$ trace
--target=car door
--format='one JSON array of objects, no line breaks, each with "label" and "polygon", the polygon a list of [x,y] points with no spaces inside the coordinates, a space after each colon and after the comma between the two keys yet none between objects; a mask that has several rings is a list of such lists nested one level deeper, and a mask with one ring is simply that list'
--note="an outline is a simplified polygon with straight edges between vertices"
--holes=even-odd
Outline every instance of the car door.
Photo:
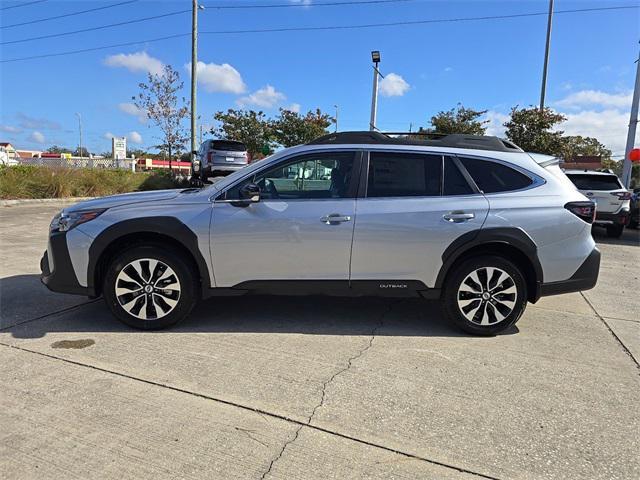
[{"label": "car door", "polygon": [[[216,287],[236,287],[243,282],[281,280],[325,280],[348,281],[351,246],[355,221],[355,198],[359,176],[361,154],[354,151],[333,151],[303,154],[283,160],[254,174],[228,189],[214,201],[210,241]],[[239,191],[246,183],[256,183],[261,189],[261,200],[255,203],[239,203]]]},{"label": "car door", "polygon": [[457,159],[439,154],[407,152],[388,152],[372,151],[362,168],[368,168],[366,176],[366,190],[357,201],[357,222],[355,227],[351,269],[351,280],[410,280],[419,281],[432,288],[442,263],[442,254],[451,243],[462,235],[481,228],[488,212],[488,202],[467,179],[460,169]]}]

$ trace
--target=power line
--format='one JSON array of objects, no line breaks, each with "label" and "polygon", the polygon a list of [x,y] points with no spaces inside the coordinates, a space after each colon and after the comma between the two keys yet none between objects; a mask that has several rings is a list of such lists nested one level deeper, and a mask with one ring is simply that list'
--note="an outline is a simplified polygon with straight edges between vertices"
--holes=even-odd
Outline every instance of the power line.
[{"label": "power line", "polygon": [[302,3],[267,4],[262,5],[258,4],[250,5],[212,5],[214,4],[204,5],[205,8],[218,9],[252,9],[275,8],[304,7],[303,8],[350,5],[371,4],[376,4],[395,3],[413,1],[415,0],[363,0],[361,1],[326,2],[324,3],[312,3],[308,4]]},{"label": "power line", "polygon": [[23,3],[16,5],[5,7],[0,8],[0,11],[2,11],[17,8],[31,5],[41,3],[48,1],[49,0],[37,0],[26,3]]},{"label": "power line", "polygon": [[79,30],[58,33],[23,39],[0,42],[0,45],[4,45],[28,42],[29,41],[39,40],[58,37],[71,35],[79,33],[83,33],[125,25],[153,20],[181,14],[191,12],[191,10],[182,10],[164,14],[132,20],[125,21],[96,27],[92,27]]},{"label": "power line", "polygon": [[52,20],[70,17],[92,12],[111,8],[127,4],[138,2],[140,0],[128,0],[122,2],[100,7],[59,15],[40,19],[7,25],[0,26],[0,29],[5,29],[14,27],[34,24]]},{"label": "power line", "polygon": [[[540,16],[546,16],[549,12],[538,12],[534,13],[529,13],[475,17],[464,17],[445,19],[437,19],[395,22],[353,25],[335,26],[301,27],[288,27],[265,29],[230,30],[214,31],[201,31],[200,34],[237,34],[260,33],[288,32],[293,31],[311,31],[334,30],[356,29],[416,25],[442,23],[448,23],[472,21],[497,20],[518,18]],[[572,13],[578,13],[600,11],[630,9],[638,9],[640,6],[618,6],[616,7],[607,7],[565,10],[554,11],[555,14]]]},{"label": "power line", "polygon": [[[440,19],[373,24],[338,26],[310,27],[297,27],[270,29],[240,30],[199,32],[203,34],[231,34],[297,31],[331,30],[340,29],[352,29],[424,24],[475,21],[496,20],[527,17],[547,15],[547,12],[477,17],[466,17],[447,19]],[[9,59],[0,61],[0,63],[7,63],[27,60],[61,56],[106,49],[155,42],[190,35],[190,33],[183,33],[158,38],[128,42],[84,49]],[[638,9],[640,6],[619,6],[615,7],[606,7],[582,9],[562,10],[556,11],[555,14],[561,14],[630,9]],[[189,10],[174,12],[163,16],[175,15],[181,13],[189,12]],[[139,19],[133,21],[120,23],[125,24],[143,20]],[[149,19],[161,17],[149,17]],[[107,28],[104,26],[96,28]]]}]

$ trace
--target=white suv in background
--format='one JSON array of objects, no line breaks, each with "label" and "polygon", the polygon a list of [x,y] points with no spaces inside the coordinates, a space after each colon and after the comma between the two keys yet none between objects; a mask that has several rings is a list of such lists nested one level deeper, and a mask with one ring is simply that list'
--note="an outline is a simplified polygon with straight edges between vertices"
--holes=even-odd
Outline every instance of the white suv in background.
[{"label": "white suv in background", "polygon": [[579,190],[597,205],[594,224],[606,227],[608,237],[618,238],[622,235],[624,228],[629,223],[631,192],[624,188],[617,176],[609,170],[598,171],[578,170],[568,170],[564,172]]},{"label": "white suv in background", "polygon": [[104,297],[115,316],[131,326],[148,330],[167,327],[186,317],[200,298],[253,293],[382,296],[439,299],[446,319],[473,334],[493,335],[514,325],[530,302],[535,302],[542,296],[589,289],[596,284],[601,256],[590,233],[595,206],[570,183],[553,157],[526,153],[511,143],[495,137],[449,135],[421,141],[410,138],[396,139],[378,132],[347,132],[323,136],[308,144],[289,148],[237,171],[206,188],[133,193],[92,200],[64,209],[51,223],[48,249],[41,261],[42,281],[53,291]]}]

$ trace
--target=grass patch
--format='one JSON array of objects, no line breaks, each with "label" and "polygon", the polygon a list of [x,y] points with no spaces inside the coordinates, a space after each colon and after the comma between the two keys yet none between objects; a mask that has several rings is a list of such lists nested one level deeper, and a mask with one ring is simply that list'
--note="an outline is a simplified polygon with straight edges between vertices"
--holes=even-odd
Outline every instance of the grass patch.
[{"label": "grass patch", "polygon": [[0,199],[26,199],[80,197],[95,197],[135,191],[181,188],[188,186],[186,180],[179,180],[171,177],[168,172],[156,172],[152,173],[140,172],[135,173],[127,170],[53,168],[40,166],[19,165],[15,166],[0,166]]}]

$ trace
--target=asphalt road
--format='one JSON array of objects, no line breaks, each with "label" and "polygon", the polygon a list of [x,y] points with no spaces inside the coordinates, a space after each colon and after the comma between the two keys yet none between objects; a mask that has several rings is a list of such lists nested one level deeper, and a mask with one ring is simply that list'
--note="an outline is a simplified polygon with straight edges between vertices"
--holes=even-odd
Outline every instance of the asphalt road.
[{"label": "asphalt road", "polygon": [[553,478],[620,479],[640,478],[640,239],[638,231],[628,231],[620,241],[611,241],[595,232],[604,257],[599,284],[592,291],[547,298],[530,307],[515,329],[494,338],[472,338],[449,328],[440,317],[437,304],[411,300],[355,299],[319,297],[254,297],[218,298],[203,302],[188,321],[169,331],[146,333],[131,330],[112,318],[102,301],[50,293],[38,282],[39,260],[46,244],[47,226],[59,204],[0,207],[0,470],[2,478],[152,478],[244,478],[248,479],[403,478],[463,479],[470,478],[527,479]]}]

